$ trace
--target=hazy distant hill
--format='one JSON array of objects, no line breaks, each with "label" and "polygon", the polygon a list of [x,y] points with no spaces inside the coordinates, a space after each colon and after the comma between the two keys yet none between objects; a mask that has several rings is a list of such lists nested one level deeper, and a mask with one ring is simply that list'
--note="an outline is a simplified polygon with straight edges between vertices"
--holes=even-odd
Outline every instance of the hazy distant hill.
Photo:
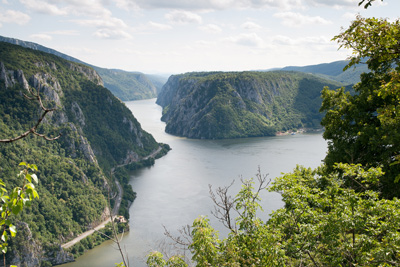
[{"label": "hazy distant hill", "polygon": [[304,66],[288,66],[280,69],[286,71],[296,71],[315,74],[322,77],[340,82],[346,85],[354,84],[360,81],[360,75],[364,72],[368,72],[367,64],[360,64],[355,67],[357,68],[351,68],[343,72],[344,67],[350,62],[343,59],[343,61],[337,61],[329,63],[325,63],[321,64]]},{"label": "hazy distant hill", "polygon": [[275,71],[273,72],[217,72],[189,73],[171,76],[158,97],[157,103],[163,107],[163,113],[162,120],[166,122],[166,132],[176,135],[192,138],[207,139],[233,138],[274,135],[278,131],[284,131],[296,128],[309,127],[320,127],[320,122],[322,115],[319,111],[321,103],[321,91],[325,85],[334,88],[342,87],[342,84],[331,80],[300,72],[293,72]]},{"label": "hazy distant hill", "polygon": [[84,62],[80,60],[57,51],[32,42],[23,41],[17,39],[0,36],[0,41],[6,42],[41,51],[55,55],[70,61],[77,62],[94,68],[100,75],[104,82],[104,86],[109,89],[112,93],[123,101],[155,98],[167,79],[161,76],[153,75],[149,75],[137,72],[131,72],[120,70],[115,70],[97,67]]}]

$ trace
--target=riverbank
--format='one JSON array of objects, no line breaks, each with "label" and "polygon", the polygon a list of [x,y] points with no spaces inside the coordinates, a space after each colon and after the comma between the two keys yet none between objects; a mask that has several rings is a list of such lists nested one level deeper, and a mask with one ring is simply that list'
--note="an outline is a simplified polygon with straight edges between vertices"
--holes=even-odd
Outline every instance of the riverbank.
[{"label": "riverbank", "polygon": [[[132,190],[132,188],[129,184],[129,177],[128,170],[135,169],[153,165],[156,159],[161,157],[168,153],[170,146],[163,144],[148,155],[144,157],[139,161],[115,166],[112,170],[112,175],[114,178],[117,193],[113,198],[113,209],[110,216],[105,220],[95,227],[79,235],[73,239],[61,245],[61,248],[68,250],[76,257],[83,254],[87,249],[91,249],[96,246],[109,239],[107,236],[111,237],[113,236],[112,229],[104,229],[107,224],[111,223],[111,216],[114,220],[121,211],[120,208],[122,209],[122,216],[126,214],[136,195]],[[127,221],[117,224],[117,228],[118,232],[122,232],[130,228],[129,227]],[[98,236],[90,238],[94,233],[98,233]],[[79,243],[86,240],[85,244],[81,244]],[[118,171],[123,169],[125,171]],[[130,216],[124,216],[128,218]],[[127,194],[130,196],[125,196]]]}]

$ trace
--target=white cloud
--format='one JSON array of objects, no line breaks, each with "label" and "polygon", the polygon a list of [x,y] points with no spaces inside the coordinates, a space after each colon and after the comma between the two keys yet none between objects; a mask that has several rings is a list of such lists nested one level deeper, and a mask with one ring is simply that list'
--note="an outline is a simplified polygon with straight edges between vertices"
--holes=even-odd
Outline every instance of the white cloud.
[{"label": "white cloud", "polygon": [[118,29],[112,29],[102,28],[104,29],[100,29],[95,32],[94,35],[95,36],[99,38],[106,39],[131,39],[132,37],[130,34],[122,30]]},{"label": "white cloud", "polygon": [[65,9],[61,8],[60,9],[57,5],[51,4],[45,1],[35,0],[20,0],[20,1],[27,9],[36,11],[36,12],[49,15],[67,15],[68,13]]},{"label": "white cloud", "polygon": [[127,10],[138,11],[140,9],[138,5],[133,1],[127,0],[114,0],[114,3],[115,1],[117,7],[122,9]]},{"label": "white cloud", "polygon": [[96,19],[91,19],[79,20],[81,19],[73,20],[73,21],[81,25],[86,26],[102,27],[109,28],[126,28],[127,26],[122,20],[117,18],[109,17],[110,18]]},{"label": "white cloud", "polygon": [[358,13],[355,13],[347,12],[343,14],[342,17],[343,18],[350,21],[355,20],[356,17]]},{"label": "white cloud", "polygon": [[52,40],[52,36],[51,36],[47,34],[33,34],[29,36],[34,39],[45,40]]},{"label": "white cloud", "polygon": [[278,8],[282,9],[301,8],[303,3],[302,4],[302,0],[201,0],[203,1],[195,0],[171,0],[167,1],[163,0],[118,0],[118,2],[122,2],[121,6],[126,6],[130,5],[136,7],[144,9],[173,9],[196,10],[222,10],[234,8]]},{"label": "white cloud", "polygon": [[282,19],[282,23],[287,26],[292,27],[298,27],[311,24],[315,25],[316,24],[330,24],[333,22],[323,19],[323,18],[319,16],[313,17],[303,15],[299,13],[289,12],[282,12],[274,14],[274,17]]},{"label": "white cloud", "polygon": [[262,28],[261,26],[253,22],[249,21],[246,22],[241,25],[241,28],[248,30],[258,30]]},{"label": "white cloud", "polygon": [[5,23],[13,23],[21,25],[24,25],[28,23],[30,19],[30,16],[22,12],[13,10],[7,10],[4,12],[0,11],[0,22]]},{"label": "white cloud", "polygon": [[264,41],[255,33],[251,33],[249,34],[241,34],[237,36],[230,37],[225,39],[226,41],[234,43],[239,45],[255,47],[262,47],[264,43]]},{"label": "white cloud", "polygon": [[58,30],[56,31],[46,32],[47,34],[58,35],[71,36],[75,36],[79,35],[79,32],[75,30]]},{"label": "white cloud", "polygon": [[325,6],[337,8],[350,7],[357,7],[359,1],[349,0],[333,0],[335,1],[329,0],[306,0],[307,3],[313,6]]},{"label": "white cloud", "polygon": [[50,0],[19,0],[27,9],[32,10],[39,13],[56,16],[59,15],[68,16],[66,15],[89,16],[94,16],[99,17],[106,16],[110,16],[111,12],[103,6],[103,1],[83,0],[56,0],[58,1]]},{"label": "white cloud", "polygon": [[282,46],[292,46],[313,45],[333,45],[333,41],[332,43],[330,38],[323,36],[316,36],[297,38],[292,38],[287,36],[281,35],[277,35],[273,37],[272,36],[271,40],[274,45]]},{"label": "white cloud", "polygon": [[158,23],[151,21],[148,23],[148,27],[151,29],[160,30],[168,30],[172,29],[172,26],[170,25]]},{"label": "white cloud", "polygon": [[222,29],[218,26],[214,24],[207,24],[207,25],[199,27],[199,29],[205,32],[214,34],[222,32]]},{"label": "white cloud", "polygon": [[181,24],[194,23],[201,23],[202,21],[202,17],[197,14],[191,12],[179,10],[175,10],[166,14],[165,16],[170,22],[175,23]]},{"label": "white cloud", "polygon": [[100,38],[113,39],[129,39],[133,37],[127,32],[128,26],[120,19],[112,17],[105,17],[102,19],[97,19],[75,20],[72,21],[78,24],[89,27],[96,27],[97,31],[93,35]]}]

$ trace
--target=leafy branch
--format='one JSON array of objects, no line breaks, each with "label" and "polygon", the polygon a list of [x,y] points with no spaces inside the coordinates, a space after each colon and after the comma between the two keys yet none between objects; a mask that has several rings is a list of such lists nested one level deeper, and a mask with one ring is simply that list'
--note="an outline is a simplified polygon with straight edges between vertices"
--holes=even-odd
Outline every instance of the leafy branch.
[{"label": "leafy branch", "polygon": [[[8,245],[8,241],[9,237],[15,237],[16,233],[16,227],[12,223],[9,216],[19,214],[22,210],[24,206],[31,206],[31,201],[35,198],[39,198],[38,194],[33,183],[33,182],[38,183],[38,178],[33,172],[38,170],[36,165],[32,164],[28,164],[24,162],[22,162],[18,165],[23,167],[23,168],[18,175],[20,178],[22,175],[24,181],[22,187],[15,187],[9,195],[7,195],[7,191],[5,187],[5,183],[0,179],[0,246],[0,250],[4,256],[7,251]],[[4,257],[4,266],[6,266],[5,261]]]}]

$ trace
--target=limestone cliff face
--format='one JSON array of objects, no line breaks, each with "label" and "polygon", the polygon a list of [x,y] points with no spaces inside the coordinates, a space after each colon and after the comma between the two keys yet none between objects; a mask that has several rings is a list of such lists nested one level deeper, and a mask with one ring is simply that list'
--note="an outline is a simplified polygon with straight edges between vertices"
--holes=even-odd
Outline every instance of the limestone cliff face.
[{"label": "limestone cliff face", "polygon": [[325,85],[335,87],[340,85],[330,81],[321,79],[311,75],[289,72],[236,72],[229,73],[215,72],[213,73],[193,73],[171,76],[159,95],[157,103],[163,107],[163,113],[162,120],[166,122],[166,132],[176,135],[192,138],[211,139],[248,137],[273,135],[278,131],[283,131],[295,128],[308,127],[318,127],[321,117],[318,111],[321,103],[320,92]]},{"label": "limestone cliff face", "polygon": [[29,225],[23,222],[18,222],[16,226],[17,226],[17,233],[16,237],[11,240],[14,245],[15,249],[8,255],[7,255],[11,265],[22,266],[41,266],[44,262],[48,262],[52,265],[59,265],[65,263],[74,261],[74,258],[72,254],[63,250],[60,246],[54,245],[47,251],[43,249],[42,245],[33,238]]},{"label": "limestone cliff face", "polygon": [[[26,218],[22,220],[30,223],[20,222],[18,237],[12,248],[14,253],[9,255],[9,261],[19,266],[39,266],[46,261],[54,265],[73,260],[60,246],[61,242],[66,242],[87,229],[100,223],[108,213],[106,205],[106,189],[112,180],[106,181],[105,176],[110,174],[112,168],[118,165],[127,164],[144,159],[160,146],[151,135],[144,131],[129,109],[109,91],[103,87],[101,78],[92,68],[39,52],[0,42],[0,93],[9,99],[19,99],[9,105],[7,100],[0,102],[1,110],[0,125],[5,125],[6,134],[14,134],[31,128],[43,112],[36,101],[24,99],[23,94],[29,95],[29,90],[40,93],[44,106],[57,109],[47,114],[38,131],[51,137],[61,133],[61,137],[55,141],[48,143],[42,139],[33,137],[19,140],[24,149],[22,153],[36,155],[29,158],[37,165],[35,156],[41,160],[42,166],[39,165],[40,197]],[[18,158],[20,151],[12,151],[13,158],[11,165],[15,165],[15,161],[24,161],[26,157]],[[9,163],[4,162],[7,151],[0,148],[0,156],[3,160],[2,168]],[[4,117],[14,118],[15,123],[8,124]],[[35,240],[35,236],[46,236],[46,241]],[[16,121],[25,116],[25,121],[20,124]],[[6,182],[4,178],[0,172],[0,179]],[[15,184],[6,184],[11,188]]]}]

